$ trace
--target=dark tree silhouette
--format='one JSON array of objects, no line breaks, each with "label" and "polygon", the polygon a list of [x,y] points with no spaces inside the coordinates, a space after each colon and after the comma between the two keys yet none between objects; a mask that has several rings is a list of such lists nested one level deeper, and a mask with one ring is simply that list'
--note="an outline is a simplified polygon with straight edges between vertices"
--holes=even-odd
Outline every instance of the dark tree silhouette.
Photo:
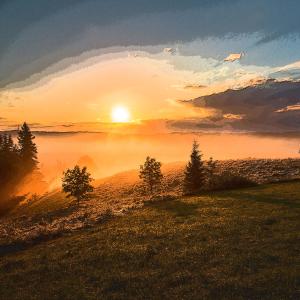
[{"label": "dark tree silhouette", "polygon": [[140,172],[139,176],[143,181],[146,186],[149,190],[152,195],[153,192],[155,187],[158,187],[161,183],[163,176],[161,172],[161,163],[157,161],[156,160],[155,158],[151,158],[148,156],[144,164],[140,166]]},{"label": "dark tree silhouette", "polygon": [[2,189],[5,188],[5,184],[11,183],[19,178],[20,164],[20,160],[18,154],[17,147],[13,142],[11,135],[7,134],[2,134],[4,135],[0,135],[0,184]]},{"label": "dark tree silhouette", "polygon": [[[4,133],[0,134],[0,214],[5,213],[14,207],[20,201],[22,197],[14,197],[14,194],[20,183],[31,182],[35,181],[34,190],[38,189],[43,190],[45,189],[45,182],[42,181],[42,175],[37,172],[37,148],[33,141],[34,137],[30,131],[28,126],[25,122],[18,134],[18,144],[15,144],[10,134]],[[28,174],[33,172],[32,176],[26,177]]]},{"label": "dark tree silhouette", "polygon": [[199,149],[199,144],[195,141],[194,140],[192,151],[190,158],[190,160],[187,165],[186,167],[183,188],[183,190],[185,194],[195,194],[197,193],[204,187],[206,178],[206,170],[204,164],[202,160],[202,155]]},{"label": "dark tree silhouette", "polygon": [[212,186],[213,181],[216,170],[217,161],[213,160],[213,159],[211,156],[209,160],[208,160],[206,169],[208,177],[207,180],[208,187],[211,188]]},{"label": "dark tree silhouette", "polygon": [[25,121],[18,133],[19,153],[21,161],[23,167],[26,172],[30,172],[37,168],[38,161],[37,158],[37,149],[36,145],[33,141],[35,137],[34,136],[31,132],[29,127]]},{"label": "dark tree silhouette", "polygon": [[64,192],[68,194],[67,197],[75,197],[77,200],[78,205],[81,200],[88,198],[89,193],[93,192],[93,186],[90,184],[92,180],[91,175],[87,172],[87,168],[85,167],[81,168],[77,165],[72,169],[68,169],[63,173],[62,186]]}]

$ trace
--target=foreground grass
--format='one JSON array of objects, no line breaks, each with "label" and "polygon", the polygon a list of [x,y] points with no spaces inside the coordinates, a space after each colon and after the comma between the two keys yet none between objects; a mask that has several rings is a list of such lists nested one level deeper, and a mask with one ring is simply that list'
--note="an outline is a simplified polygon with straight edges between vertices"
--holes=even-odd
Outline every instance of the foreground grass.
[{"label": "foreground grass", "polygon": [[0,258],[0,299],[167,299],[299,299],[300,295],[300,238],[300,181],[290,183],[276,184],[229,192],[220,192],[209,195],[152,203],[125,216],[114,218],[102,224]]}]

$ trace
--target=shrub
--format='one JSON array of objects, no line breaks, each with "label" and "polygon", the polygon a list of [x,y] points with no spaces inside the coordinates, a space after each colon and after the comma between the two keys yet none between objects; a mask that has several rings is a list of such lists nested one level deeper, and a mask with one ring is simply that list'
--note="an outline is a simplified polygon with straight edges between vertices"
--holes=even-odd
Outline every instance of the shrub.
[{"label": "shrub", "polygon": [[210,189],[213,190],[222,190],[233,189],[249,187],[257,185],[256,183],[248,178],[239,175],[233,174],[227,171],[224,172],[218,175],[214,175],[212,179]]}]

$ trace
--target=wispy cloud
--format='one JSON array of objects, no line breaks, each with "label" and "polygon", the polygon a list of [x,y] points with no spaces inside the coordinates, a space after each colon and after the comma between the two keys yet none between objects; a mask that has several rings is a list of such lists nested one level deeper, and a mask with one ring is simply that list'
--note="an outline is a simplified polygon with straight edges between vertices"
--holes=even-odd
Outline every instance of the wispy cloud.
[{"label": "wispy cloud", "polygon": [[298,104],[286,106],[286,107],[275,111],[278,113],[282,113],[292,111],[296,111],[300,110],[300,103],[298,103]]}]

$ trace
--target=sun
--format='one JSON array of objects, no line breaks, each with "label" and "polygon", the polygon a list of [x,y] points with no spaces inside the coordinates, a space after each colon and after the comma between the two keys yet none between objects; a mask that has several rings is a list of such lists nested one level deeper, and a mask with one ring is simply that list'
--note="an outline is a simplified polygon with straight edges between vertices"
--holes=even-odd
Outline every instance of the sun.
[{"label": "sun", "polygon": [[125,123],[130,121],[130,113],[128,109],[126,107],[122,106],[117,106],[112,109],[111,116],[112,122],[117,123]]}]

